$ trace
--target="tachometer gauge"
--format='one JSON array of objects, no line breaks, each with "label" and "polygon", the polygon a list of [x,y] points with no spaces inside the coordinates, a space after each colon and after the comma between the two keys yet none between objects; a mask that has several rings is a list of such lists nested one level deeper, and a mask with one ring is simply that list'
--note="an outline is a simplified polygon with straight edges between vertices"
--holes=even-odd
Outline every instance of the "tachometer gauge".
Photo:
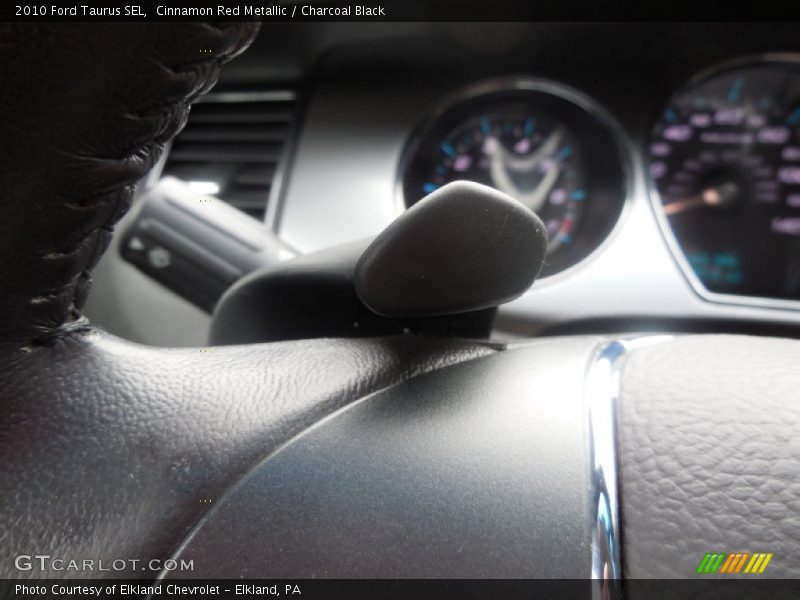
[{"label": "tachometer gauge", "polygon": [[724,296],[800,300],[800,62],[771,61],[726,68],[690,84],[673,97],[653,129],[650,147],[650,174],[657,190],[658,207],[679,252],[680,259],[701,292],[721,300]]},{"label": "tachometer gauge", "polygon": [[419,191],[428,193],[453,180],[464,179],[480,182],[494,187],[517,199],[539,215],[545,223],[549,237],[549,249],[550,253],[562,243],[569,243],[582,214],[586,193],[586,185],[580,144],[565,126],[534,115],[535,111],[513,105],[471,119],[451,132],[441,142],[436,163]]},{"label": "tachometer gauge", "polygon": [[612,229],[623,207],[626,185],[622,154],[608,117],[585,98],[556,84],[525,80],[504,80],[479,85],[458,94],[411,140],[403,166],[402,191],[405,204],[410,205],[449,182],[464,179],[486,184],[504,192],[530,208],[543,219],[549,234],[548,257],[544,270],[546,276],[575,264],[596,248]]}]

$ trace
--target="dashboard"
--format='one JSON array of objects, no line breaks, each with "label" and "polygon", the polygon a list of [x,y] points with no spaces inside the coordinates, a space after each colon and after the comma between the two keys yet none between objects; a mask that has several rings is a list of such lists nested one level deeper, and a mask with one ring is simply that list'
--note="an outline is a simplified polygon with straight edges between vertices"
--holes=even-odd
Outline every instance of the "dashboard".
[{"label": "dashboard", "polygon": [[[274,36],[264,35],[241,61],[232,64],[220,86],[298,90],[303,102],[290,154],[281,166],[281,187],[270,196],[265,224],[298,253],[307,253],[378,233],[402,211],[449,181],[467,179],[488,184],[520,200],[543,218],[550,239],[544,271],[527,294],[499,310],[497,334],[510,336],[579,331],[676,330],[795,334],[800,323],[800,41],[792,24],[724,23],[491,23],[427,23],[347,24],[318,23],[303,27],[277,27]],[[199,324],[204,316],[177,303],[164,310],[190,313]],[[89,310],[100,305],[109,289],[101,283]]]},{"label": "dashboard", "polygon": [[[655,122],[650,136],[646,177],[655,212],[680,265],[698,292],[710,300],[790,303],[800,301],[800,61],[799,57],[766,56],[719,67],[696,77],[675,93]],[[410,142],[400,160],[402,201],[406,207],[451,181],[466,179],[490,185],[523,203],[542,218],[549,234],[548,261],[541,275],[549,277],[583,261],[607,239],[621,215],[631,183],[623,133],[604,109],[576,90],[552,82],[525,78],[511,78],[482,82],[455,93]]]}]

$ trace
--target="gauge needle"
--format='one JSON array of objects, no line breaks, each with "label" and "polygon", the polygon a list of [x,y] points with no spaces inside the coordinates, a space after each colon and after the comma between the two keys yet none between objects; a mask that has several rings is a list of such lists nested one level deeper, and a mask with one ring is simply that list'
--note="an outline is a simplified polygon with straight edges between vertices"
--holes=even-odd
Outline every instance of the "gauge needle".
[{"label": "gauge needle", "polygon": [[554,164],[547,172],[545,176],[533,191],[519,195],[518,200],[535,212],[541,208],[548,194],[556,182],[561,172],[561,168],[559,164]]},{"label": "gauge needle", "polygon": [[510,177],[509,170],[518,171],[533,171],[545,159],[550,157],[557,149],[563,136],[563,129],[559,128],[552,133],[540,146],[534,153],[527,157],[521,158],[513,155],[498,142],[491,144],[487,144],[486,152],[491,156],[491,166],[490,171],[492,179],[496,187],[520,201],[533,211],[538,211],[544,203],[548,193],[560,175],[561,168],[558,163],[553,164],[544,177],[534,190],[527,192],[520,191]]},{"label": "gauge needle", "polygon": [[670,216],[684,212],[684,211],[705,206],[715,208],[731,205],[738,195],[739,191],[739,186],[733,182],[728,182],[720,185],[707,188],[698,194],[685,199],[674,201],[664,206],[664,212],[666,216]]}]

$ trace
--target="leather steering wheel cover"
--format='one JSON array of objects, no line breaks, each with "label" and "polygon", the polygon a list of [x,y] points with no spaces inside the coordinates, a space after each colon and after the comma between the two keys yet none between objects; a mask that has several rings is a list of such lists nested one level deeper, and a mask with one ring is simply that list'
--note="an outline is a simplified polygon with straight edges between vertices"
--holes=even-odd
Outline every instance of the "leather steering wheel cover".
[{"label": "leather steering wheel cover", "polygon": [[0,37],[4,42],[0,62],[0,140],[0,187],[4,195],[0,207],[0,289],[0,347],[26,348],[53,343],[70,331],[87,327],[79,314],[91,282],[91,271],[108,245],[114,224],[128,209],[136,183],[155,164],[166,142],[184,126],[192,101],[215,85],[220,66],[246,48],[258,32],[258,23],[229,23],[217,25],[202,23],[105,23],[102,27],[89,23],[0,23]]}]

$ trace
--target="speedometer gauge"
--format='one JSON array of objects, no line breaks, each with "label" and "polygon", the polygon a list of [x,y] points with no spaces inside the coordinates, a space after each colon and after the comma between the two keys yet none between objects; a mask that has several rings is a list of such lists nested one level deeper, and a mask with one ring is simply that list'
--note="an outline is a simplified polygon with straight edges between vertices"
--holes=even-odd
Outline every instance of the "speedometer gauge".
[{"label": "speedometer gauge", "polygon": [[800,63],[785,61],[772,61],[731,67],[692,83],[673,97],[654,127],[650,145],[650,174],[658,193],[658,208],[673,237],[682,262],[700,291],[711,296],[751,297],[784,300],[800,300]]},{"label": "speedometer gauge", "polygon": [[595,249],[609,234],[622,210],[626,187],[624,161],[611,120],[587,99],[561,86],[545,82],[514,79],[480,84],[457,94],[422,129],[412,140],[406,152],[402,175],[403,201],[409,206],[449,182],[463,179],[485,184],[505,192],[541,216],[548,232],[548,254],[543,273],[551,274],[575,264]]}]

